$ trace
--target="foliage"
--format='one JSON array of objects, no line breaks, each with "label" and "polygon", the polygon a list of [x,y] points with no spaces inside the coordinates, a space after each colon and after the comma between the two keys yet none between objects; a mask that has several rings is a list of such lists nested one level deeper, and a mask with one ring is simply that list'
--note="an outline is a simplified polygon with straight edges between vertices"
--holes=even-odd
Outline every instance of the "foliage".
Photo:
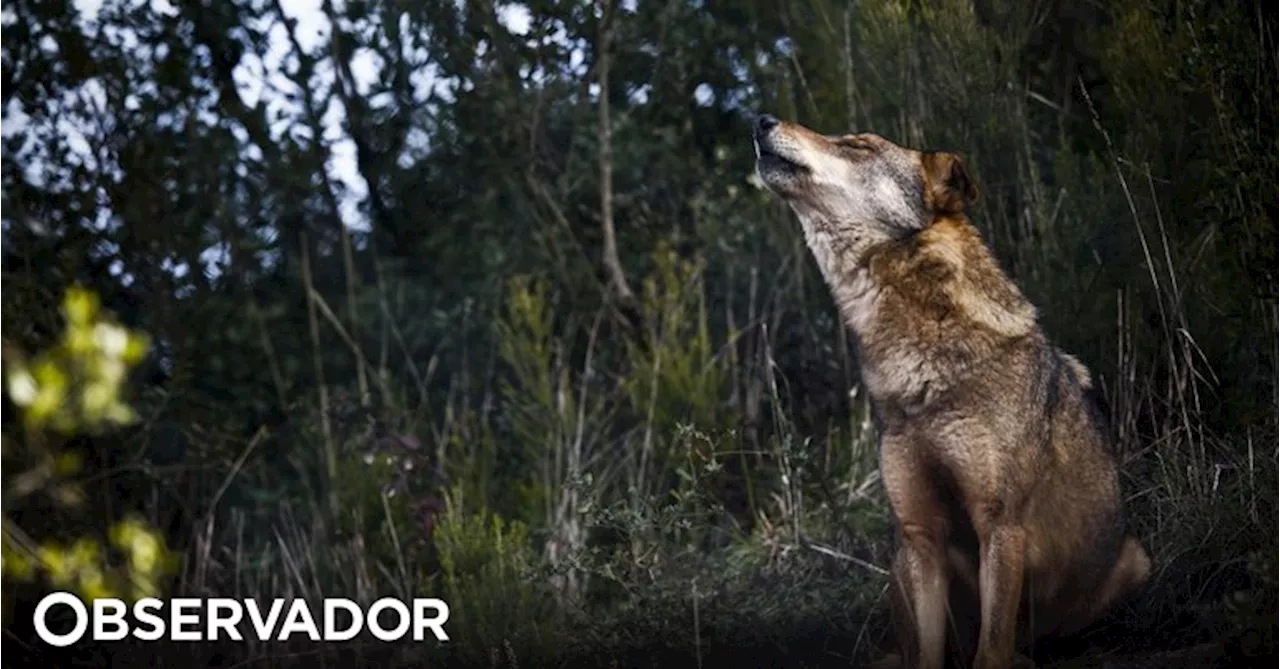
[{"label": "foliage", "polygon": [[[29,360],[6,341],[4,347],[5,397],[17,407],[22,428],[17,434],[4,430],[5,483],[3,489],[3,576],[7,582],[29,582],[42,577],[53,588],[69,590],[84,598],[121,597],[131,600],[156,594],[177,565],[158,531],[135,513],[114,521],[102,536],[92,530],[68,538],[60,518],[82,516],[87,496],[76,477],[84,474],[83,458],[66,440],[78,434],[97,434],[135,422],[136,416],[124,398],[127,375],[146,353],[146,336],[119,326],[100,311],[96,294],[76,286],[68,290],[61,305],[66,324],[60,343]],[[12,591],[6,587],[6,611],[10,611]],[[36,522],[33,507],[41,514],[43,522]]]},{"label": "foliage", "polygon": [[[1270,636],[1276,577],[1255,556],[1275,554],[1277,153],[1276,19],[1238,2],[1122,0],[1104,5],[1053,0],[805,0],[798,2],[324,2],[298,18],[293,2],[162,3],[25,3],[3,9],[3,204],[6,578],[34,566],[42,541],[65,552],[60,577],[85,586],[100,579],[78,565],[118,552],[111,542],[183,548],[172,592],[225,596],[446,596],[456,608],[456,661],[527,665],[584,653],[583,665],[711,661],[738,645],[753,662],[781,652],[789,664],[856,663],[881,642],[889,515],[877,482],[873,416],[858,383],[857,354],[789,211],[754,183],[748,119],[761,109],[831,132],[868,129],[907,145],[960,152],[982,186],[974,222],[1039,310],[1047,333],[1093,369],[1123,463],[1133,525],[1157,561],[1151,591],[1088,640],[1103,654]],[[53,304],[74,285],[85,286],[127,329],[92,321],[93,299],[75,297],[68,331]],[[632,298],[618,294],[603,257],[609,220]],[[153,543],[110,534],[122,518],[164,531]],[[8,522],[32,532],[57,507],[59,519],[19,547]],[[61,511],[71,480],[94,505]],[[139,393],[127,404],[115,393],[131,368]],[[756,647],[735,630],[775,627]],[[191,646],[172,663],[207,659]]]},{"label": "foliage", "polygon": [[536,563],[527,526],[518,521],[506,522],[499,516],[483,508],[473,512],[466,509],[460,494],[447,496],[445,511],[433,538],[439,555],[444,600],[450,604],[450,620],[463,648],[482,651],[482,655],[471,660],[483,660],[489,649],[514,647],[528,653],[527,645],[543,627],[552,624],[554,612],[550,595],[534,581]]}]

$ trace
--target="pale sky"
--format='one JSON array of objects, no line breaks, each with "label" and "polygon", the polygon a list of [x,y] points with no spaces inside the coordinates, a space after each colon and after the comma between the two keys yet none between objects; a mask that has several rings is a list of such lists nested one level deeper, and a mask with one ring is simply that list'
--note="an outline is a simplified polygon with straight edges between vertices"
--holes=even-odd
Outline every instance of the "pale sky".
[{"label": "pale sky", "polygon": [[[288,101],[284,93],[296,87],[283,70],[292,50],[285,27],[272,17],[263,25],[251,26],[258,30],[269,29],[269,49],[261,57],[247,52],[233,72],[242,101],[248,106],[266,105],[273,140],[288,132],[309,137],[310,129],[301,117],[301,107]],[[357,169],[354,144],[341,128],[345,111],[335,95],[323,115],[324,143],[329,153],[328,172],[331,179],[344,185],[346,193],[340,194],[340,214],[350,230],[367,231],[370,227],[359,207],[367,196],[367,184]],[[323,0],[282,0],[283,13],[297,20],[296,37],[302,49],[309,53],[326,45],[331,25],[321,8]],[[55,122],[60,136],[66,138],[73,154],[71,159],[94,169],[98,162],[85,136],[97,118],[62,117]],[[366,95],[381,75],[382,60],[373,50],[361,48],[352,58],[351,69],[359,93]],[[422,100],[433,90],[447,97],[450,83],[436,78],[429,63],[410,76],[415,99]],[[33,182],[44,183],[50,177],[32,142],[7,159],[23,160],[26,173]],[[515,35],[527,34],[531,18],[525,5],[514,4],[501,7],[498,18]],[[87,34],[97,36],[102,29],[97,19],[104,0],[73,0],[80,13],[80,28]],[[16,102],[4,108],[0,131],[5,137],[22,132],[32,120]],[[107,101],[99,83],[92,79],[67,95],[72,99],[90,100],[100,109]],[[335,84],[335,74],[329,61],[320,62],[311,83],[316,90],[325,91]],[[109,2],[147,3],[155,13],[167,15],[177,14],[169,0],[105,0]],[[411,163],[426,149],[426,137],[410,135],[410,148],[398,160]],[[133,34],[113,28],[104,35],[128,48],[144,48]],[[208,249],[203,258],[214,272],[224,251],[217,247]],[[585,57],[580,46],[572,51],[570,68],[584,68]],[[8,5],[0,10],[3,25],[10,25],[18,20]],[[248,144],[248,136],[241,130],[238,134],[246,146],[246,156],[259,152],[260,148]],[[100,219],[89,223],[100,226],[114,225],[109,214],[104,212]],[[56,41],[47,36],[40,46],[53,52],[58,48]],[[711,94],[701,86],[697,93],[698,101],[705,104]],[[169,268],[179,277],[190,268],[179,265]],[[623,7],[633,12],[636,0],[624,0]],[[427,54],[421,51],[410,56],[425,63]],[[368,101],[376,107],[380,102],[377,95]],[[340,12],[346,0],[334,0]],[[636,91],[636,98],[645,98],[646,90]]]}]

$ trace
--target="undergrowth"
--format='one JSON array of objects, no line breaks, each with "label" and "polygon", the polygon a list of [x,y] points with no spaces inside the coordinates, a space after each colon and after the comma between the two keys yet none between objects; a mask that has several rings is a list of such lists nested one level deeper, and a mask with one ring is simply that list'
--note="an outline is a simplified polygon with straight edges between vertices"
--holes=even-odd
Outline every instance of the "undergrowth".
[{"label": "undergrowth", "polygon": [[[130,642],[57,651],[26,645],[22,621],[6,630],[5,651],[33,661],[161,660],[168,665],[248,666],[377,663],[417,666],[708,666],[728,660],[747,666],[856,666],[887,644],[885,605],[891,524],[877,475],[874,426],[856,381],[856,356],[828,299],[812,309],[811,294],[826,294],[788,212],[765,193],[743,186],[723,205],[702,204],[707,232],[731,224],[769,253],[749,255],[744,242],[677,253],[679,239],[654,249],[638,291],[636,328],[618,329],[605,309],[584,312],[552,274],[504,278],[505,294],[488,315],[492,346],[471,353],[484,360],[431,393],[419,361],[360,353],[373,370],[373,389],[340,382],[291,405],[288,425],[259,428],[249,439],[191,427],[193,465],[175,471],[141,459],[92,484],[105,496],[128,488],[152,526],[165,528],[183,560],[167,587],[170,595],[322,598],[441,597],[451,605],[448,644],[196,644],[160,648]],[[1078,82],[1064,94],[1087,108],[1088,133],[1046,137],[1040,121],[1054,103],[1017,87],[1015,66],[983,45],[1017,52],[1019,37],[979,26],[968,3],[938,2],[923,19],[906,17],[899,2],[870,2],[850,19],[855,39],[818,20],[794,29],[830,31],[845,63],[883,63],[857,70],[861,93],[846,106],[816,95],[802,53],[777,74],[776,90],[761,93],[783,113],[835,132],[851,119],[905,143],[960,147],[987,188],[974,218],[1010,272],[1041,310],[1046,331],[1095,370],[1120,459],[1131,525],[1156,565],[1146,592],[1073,641],[1043,650],[1042,662],[1080,658],[1095,665],[1129,655],[1212,645],[1228,660],[1276,654],[1277,547],[1274,287],[1234,291],[1223,286],[1254,285],[1252,258],[1232,255],[1220,238],[1239,233],[1275,244],[1275,165],[1274,140],[1274,80],[1260,121],[1233,111],[1223,71],[1250,72],[1267,49],[1238,16],[1169,24],[1146,2],[1132,0],[1102,35],[1113,94],[1103,106]],[[401,327],[380,311],[362,328],[383,342],[401,338]],[[1237,36],[1238,50],[1200,49],[1206,29]],[[893,104],[923,91],[947,91],[900,115]],[[907,40],[926,57],[927,69],[897,57]],[[1171,155],[1163,149],[1171,132],[1195,147]],[[38,582],[5,588],[7,598],[49,587]],[[382,284],[359,304],[386,307]],[[146,454],[147,429],[129,447]],[[164,400],[143,395],[140,413]]]}]

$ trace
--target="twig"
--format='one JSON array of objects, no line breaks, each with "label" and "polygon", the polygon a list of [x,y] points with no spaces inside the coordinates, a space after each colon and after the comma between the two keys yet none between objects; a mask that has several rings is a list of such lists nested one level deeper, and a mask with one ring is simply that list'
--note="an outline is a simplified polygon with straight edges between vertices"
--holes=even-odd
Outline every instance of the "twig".
[{"label": "twig", "polygon": [[825,555],[853,563],[863,567],[868,570],[881,576],[889,577],[890,571],[871,563],[831,548],[810,542],[805,544],[809,548]]}]

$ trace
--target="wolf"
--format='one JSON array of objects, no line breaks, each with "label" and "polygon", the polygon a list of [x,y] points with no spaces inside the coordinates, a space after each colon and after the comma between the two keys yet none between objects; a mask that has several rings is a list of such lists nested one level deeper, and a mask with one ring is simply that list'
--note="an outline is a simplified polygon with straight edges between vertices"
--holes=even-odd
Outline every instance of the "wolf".
[{"label": "wolf", "polygon": [[869,397],[878,432],[881,476],[894,519],[897,550],[892,567],[891,601],[899,653],[886,661],[920,669],[940,669],[946,661],[988,669],[1030,664],[1018,642],[1078,631],[1142,588],[1150,577],[1151,561],[1139,542],[1127,533],[1116,461],[1097,412],[1086,393],[1093,383],[1085,365],[1050,342],[1037,322],[1037,310],[1003,271],[967,214],[980,191],[956,153],[907,149],[871,132],[829,136],[763,113],[752,124],[758,176],[766,187],[789,204],[856,346],[862,384]]}]

